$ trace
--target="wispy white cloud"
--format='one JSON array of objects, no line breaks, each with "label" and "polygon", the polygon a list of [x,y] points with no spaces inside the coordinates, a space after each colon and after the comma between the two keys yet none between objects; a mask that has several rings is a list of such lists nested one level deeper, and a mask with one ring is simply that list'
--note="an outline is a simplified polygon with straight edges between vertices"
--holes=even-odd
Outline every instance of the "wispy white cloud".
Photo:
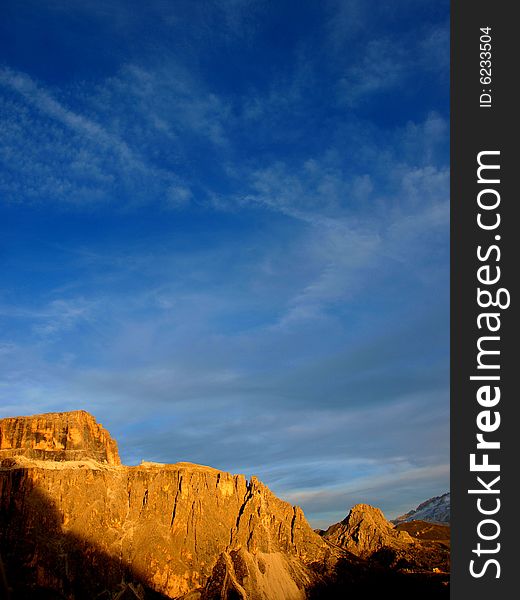
[{"label": "wispy white cloud", "polygon": [[[293,294],[276,326],[286,328],[310,320],[322,318],[327,310],[338,302],[344,304],[356,296],[378,270],[387,269],[389,260],[410,263],[409,246],[420,246],[419,239],[442,237],[449,228],[449,169],[437,160],[438,147],[446,142],[447,128],[445,121],[437,115],[429,114],[423,123],[408,123],[393,134],[386,144],[376,148],[370,136],[356,148],[359,154],[367,156],[376,166],[372,176],[353,172],[333,154],[309,158],[297,166],[289,166],[281,162],[250,171],[246,180],[250,191],[234,199],[240,208],[261,207],[294,220],[307,228],[302,243],[301,259],[310,266],[307,281],[302,280],[302,287]],[[420,251],[412,259],[421,262],[416,270],[418,278],[423,278],[429,270],[421,260],[430,258]],[[222,209],[233,207],[229,199]]]},{"label": "wispy white cloud", "polygon": [[25,100],[39,111],[75,131],[100,144],[111,147],[120,158],[131,163],[132,167],[143,165],[134,157],[133,153],[125,142],[107,131],[97,123],[65,107],[59,102],[46,90],[37,85],[30,77],[23,73],[13,71],[4,67],[0,72],[0,83],[16,91],[23,96]]},{"label": "wispy white cloud", "polygon": [[19,202],[27,199],[64,202],[80,205],[103,201],[122,202],[127,206],[142,199],[155,191],[159,201],[167,198],[166,204],[172,205],[172,190],[182,190],[186,202],[190,196],[189,188],[172,170],[161,167],[144,157],[137,144],[130,145],[120,133],[116,132],[105,115],[99,114],[104,124],[70,108],[56,98],[51,91],[43,87],[27,75],[4,67],[0,71],[0,86],[14,94],[3,101],[2,117],[4,133],[0,147],[0,155],[9,166],[1,183],[5,198]]},{"label": "wispy white cloud", "polygon": [[[125,65],[114,75],[92,89],[89,94],[89,101],[104,118],[111,122],[114,128],[120,128],[125,134],[150,143],[147,137],[147,129],[155,134],[166,135],[170,143],[178,144],[182,133],[198,136],[218,146],[226,144],[225,124],[230,115],[231,108],[227,102],[209,89],[186,69],[172,59],[151,69],[132,64]],[[116,105],[120,111],[124,107],[126,119],[122,120],[120,116],[111,112]]]},{"label": "wispy white cloud", "polygon": [[29,324],[32,331],[37,337],[46,339],[73,329],[78,323],[89,320],[94,312],[95,301],[80,298],[71,299],[56,299],[41,307],[25,307],[18,305],[0,305],[0,316],[12,320],[18,320],[24,325]]},{"label": "wispy white cloud", "polygon": [[341,97],[349,106],[354,106],[374,93],[385,91],[402,83],[403,79],[409,72],[409,66],[405,60],[407,49],[403,46],[396,45],[395,41],[380,39],[368,43],[365,55],[362,60],[351,67],[340,81],[339,88]]},{"label": "wispy white cloud", "polygon": [[[405,34],[401,32],[385,37],[378,37],[368,40],[361,55],[347,65],[343,75],[339,78],[337,89],[339,101],[352,108],[358,107],[375,95],[401,88],[405,90],[415,85],[413,79],[418,73],[424,78],[428,77],[440,87],[447,84],[445,76],[449,62],[449,24],[446,22],[429,28],[419,28],[412,33]],[[341,47],[342,52],[346,49]]]}]

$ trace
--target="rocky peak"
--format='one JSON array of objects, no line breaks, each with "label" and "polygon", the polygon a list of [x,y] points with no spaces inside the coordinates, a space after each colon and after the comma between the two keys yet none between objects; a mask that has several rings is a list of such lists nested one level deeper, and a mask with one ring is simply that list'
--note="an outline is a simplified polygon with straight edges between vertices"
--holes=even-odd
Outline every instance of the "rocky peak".
[{"label": "rocky peak", "polygon": [[354,506],[344,520],[332,526],[324,533],[324,537],[330,542],[347,550],[361,557],[368,557],[385,547],[398,547],[415,543],[408,533],[404,531],[398,531],[385,517],[381,510],[367,504],[359,504]]},{"label": "rocky peak", "polygon": [[357,504],[343,521],[332,526],[322,535],[328,542],[361,558],[384,567],[400,568],[422,571],[448,572],[450,560],[449,528],[437,526],[422,522],[403,523],[396,527],[385,518],[381,510],[366,504]]},{"label": "rocky peak", "polygon": [[386,519],[381,509],[372,506],[368,504],[356,504],[350,511],[346,518],[342,522],[345,526],[358,528],[362,525],[366,527],[369,523],[374,528],[385,530],[392,529],[391,524]]},{"label": "rocky peak", "polygon": [[67,461],[91,460],[112,465],[121,465],[116,441],[111,436],[87,411],[79,411],[49,413],[30,416],[4,418],[0,420],[0,459],[17,456],[23,456],[36,460]]}]

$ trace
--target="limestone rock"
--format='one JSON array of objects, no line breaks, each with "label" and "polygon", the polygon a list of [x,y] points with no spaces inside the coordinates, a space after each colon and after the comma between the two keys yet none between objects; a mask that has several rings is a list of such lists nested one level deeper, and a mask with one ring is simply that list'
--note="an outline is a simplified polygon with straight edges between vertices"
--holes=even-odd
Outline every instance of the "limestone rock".
[{"label": "limestone rock", "polygon": [[449,572],[450,555],[449,534],[449,527],[443,527],[421,522],[404,523],[396,527],[385,518],[381,510],[366,504],[355,505],[346,518],[341,522],[331,526],[323,535],[325,539],[336,546],[354,554],[359,557],[387,567],[415,570]]},{"label": "limestone rock", "polygon": [[24,456],[35,459],[63,461],[91,459],[103,463],[114,465],[120,465],[120,460],[116,442],[104,428],[86,411],[71,411],[73,412],[50,413],[26,417],[17,417],[0,419],[0,459],[12,456]]},{"label": "limestone rock", "polygon": [[414,541],[406,531],[397,531],[391,523],[387,521],[380,509],[366,504],[355,505],[343,521],[328,528],[323,536],[330,542],[345,549],[359,557],[366,558],[385,547],[400,548],[414,544]]},{"label": "limestone rock", "polygon": [[[133,468],[116,464],[110,436],[86,413],[37,416],[33,419],[4,419],[2,425],[4,448],[10,453],[0,460],[0,528],[2,532],[0,552],[5,562],[8,579],[20,583],[28,597],[37,597],[36,590],[47,589],[69,600],[92,599],[105,593],[111,599],[123,589],[125,598],[142,588],[147,597],[174,598],[214,598],[216,589],[234,590],[235,597],[256,600],[297,600],[305,598],[305,589],[318,579],[311,564],[325,561],[334,554],[327,543],[310,528],[301,510],[279,499],[254,477],[249,481],[242,475],[233,475],[208,467],[186,463],[167,465],[147,462]],[[16,455],[15,443],[20,443],[20,457]],[[104,462],[92,461],[93,455],[102,457]],[[70,439],[70,430],[82,434]]]}]

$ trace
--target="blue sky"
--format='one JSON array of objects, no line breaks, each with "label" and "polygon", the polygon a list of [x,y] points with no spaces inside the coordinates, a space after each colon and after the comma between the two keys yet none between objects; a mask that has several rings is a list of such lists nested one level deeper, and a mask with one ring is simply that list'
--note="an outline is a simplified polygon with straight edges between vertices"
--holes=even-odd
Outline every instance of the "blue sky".
[{"label": "blue sky", "polygon": [[1,416],[81,408],[91,411],[118,439],[124,461],[196,462],[259,477],[282,497],[301,506],[314,526],[338,522],[355,502],[370,502],[393,517],[448,489],[449,371],[449,3],[436,1],[216,2],[53,0],[43,2],[4,0],[0,8],[0,324]]}]

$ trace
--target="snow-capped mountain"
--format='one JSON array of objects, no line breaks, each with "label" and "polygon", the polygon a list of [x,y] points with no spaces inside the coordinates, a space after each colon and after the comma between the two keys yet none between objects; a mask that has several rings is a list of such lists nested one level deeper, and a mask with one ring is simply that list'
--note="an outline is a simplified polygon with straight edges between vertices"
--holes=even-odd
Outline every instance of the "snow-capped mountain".
[{"label": "snow-capped mountain", "polygon": [[449,524],[450,520],[450,494],[449,492],[439,496],[431,498],[420,504],[416,509],[396,518],[393,522],[394,524],[416,520],[421,520],[429,522],[438,523]]}]

